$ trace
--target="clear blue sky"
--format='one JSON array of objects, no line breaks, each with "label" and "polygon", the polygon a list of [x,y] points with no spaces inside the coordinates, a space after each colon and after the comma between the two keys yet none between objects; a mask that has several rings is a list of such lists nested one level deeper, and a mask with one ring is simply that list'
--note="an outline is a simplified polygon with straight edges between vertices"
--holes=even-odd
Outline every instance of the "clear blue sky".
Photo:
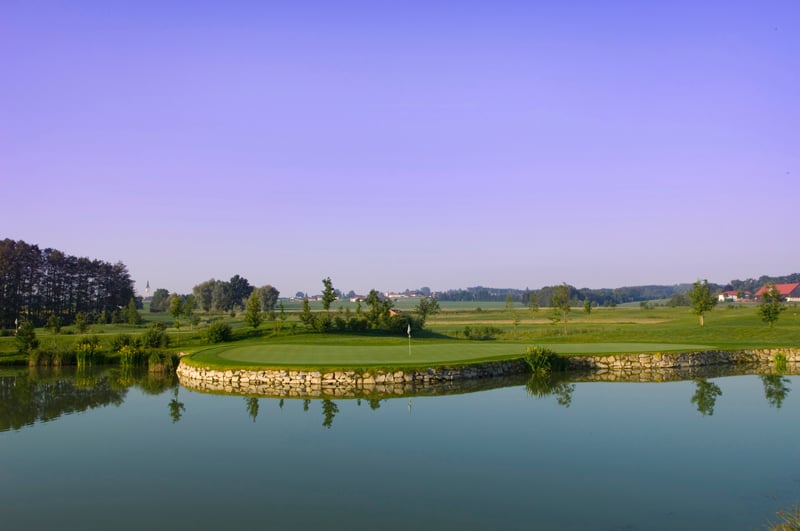
[{"label": "clear blue sky", "polygon": [[563,282],[593,288],[652,283],[669,284],[707,278],[713,282],[800,270],[798,187],[800,159],[800,1],[607,1],[209,2],[4,0],[0,5],[0,236],[127,265],[141,293],[145,283],[184,293],[203,280],[243,275],[254,285],[273,284],[285,295],[320,291],[323,276],[345,291],[398,290],[426,285],[436,290],[478,285],[531,288]]}]

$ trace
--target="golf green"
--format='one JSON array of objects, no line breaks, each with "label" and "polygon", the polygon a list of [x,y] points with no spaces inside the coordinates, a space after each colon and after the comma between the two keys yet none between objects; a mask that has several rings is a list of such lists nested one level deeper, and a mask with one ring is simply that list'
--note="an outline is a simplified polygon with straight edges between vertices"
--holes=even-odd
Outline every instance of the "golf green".
[{"label": "golf green", "polygon": [[[412,343],[410,347],[407,342],[399,341],[395,344],[354,346],[346,345],[251,343],[240,346],[223,346],[213,347],[196,353],[192,357],[196,363],[208,363],[218,366],[313,367],[343,367],[446,365],[476,363],[517,358],[525,354],[525,344],[493,342],[441,341]],[[646,343],[589,343],[585,344],[542,344],[562,355],[585,355],[596,354],[710,350],[715,347],[704,345]]]}]

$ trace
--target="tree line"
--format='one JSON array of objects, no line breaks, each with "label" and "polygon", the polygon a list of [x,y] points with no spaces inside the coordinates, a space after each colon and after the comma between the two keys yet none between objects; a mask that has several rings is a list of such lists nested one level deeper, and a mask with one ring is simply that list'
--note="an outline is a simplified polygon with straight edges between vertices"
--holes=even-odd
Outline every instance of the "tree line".
[{"label": "tree line", "polygon": [[[568,284],[568,298],[577,306],[588,300],[595,306],[614,306],[619,304],[660,299],[669,299],[675,296],[684,296],[691,288],[692,284],[678,284],[674,285],[650,285],[595,289],[585,288],[577,288]],[[506,289],[490,288],[478,286],[464,289],[449,290],[436,293],[436,298],[440,301],[495,302],[505,302],[510,295],[513,302],[518,302],[528,306],[532,304],[546,307],[553,306],[553,296],[555,286],[546,286],[539,289]]]},{"label": "tree line", "polygon": [[114,264],[90,258],[71,256],[52,248],[41,249],[36,245],[4,238],[0,243],[0,325],[4,328],[13,328],[20,320],[28,320],[40,327],[53,315],[66,324],[72,324],[78,315],[89,316],[93,322],[107,323],[120,316],[134,298],[134,287],[126,266],[121,261]]}]

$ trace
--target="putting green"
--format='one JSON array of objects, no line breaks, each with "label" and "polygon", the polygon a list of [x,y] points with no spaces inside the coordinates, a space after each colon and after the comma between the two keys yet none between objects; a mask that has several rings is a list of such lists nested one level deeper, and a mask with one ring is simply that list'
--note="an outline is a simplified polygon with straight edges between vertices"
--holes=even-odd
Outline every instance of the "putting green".
[{"label": "putting green", "polygon": [[[239,346],[227,345],[210,348],[194,354],[192,358],[195,362],[234,366],[309,367],[343,367],[404,366],[468,364],[495,360],[512,359],[524,355],[526,344],[491,342],[445,341],[412,343],[410,350],[407,342],[398,341],[396,345],[343,345],[252,343]],[[541,344],[560,354],[577,355],[679,351],[700,351],[714,349],[707,345],[649,343],[588,343],[584,344]]]}]

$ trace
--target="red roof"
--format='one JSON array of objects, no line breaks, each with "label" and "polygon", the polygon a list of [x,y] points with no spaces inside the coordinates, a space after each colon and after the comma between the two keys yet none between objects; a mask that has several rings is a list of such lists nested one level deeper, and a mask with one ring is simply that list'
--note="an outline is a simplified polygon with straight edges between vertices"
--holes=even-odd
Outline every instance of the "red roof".
[{"label": "red roof", "polygon": [[[787,296],[800,286],[800,283],[791,283],[787,284],[774,284],[779,293],[783,296]],[[758,297],[762,296],[768,289],[768,285],[765,285],[758,290],[755,295]]]}]

